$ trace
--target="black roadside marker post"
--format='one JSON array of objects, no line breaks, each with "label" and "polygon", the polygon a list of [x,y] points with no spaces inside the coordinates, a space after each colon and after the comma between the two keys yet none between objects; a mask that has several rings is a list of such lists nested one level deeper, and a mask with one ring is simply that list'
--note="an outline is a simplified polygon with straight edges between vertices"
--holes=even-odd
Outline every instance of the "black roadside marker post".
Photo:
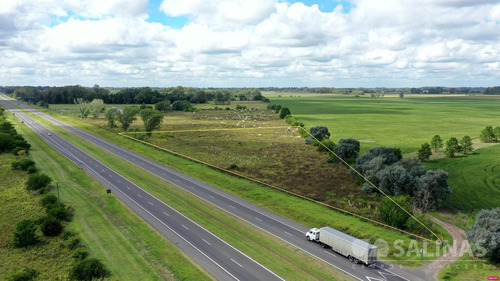
[{"label": "black roadside marker post", "polygon": [[107,194],[111,194],[111,189],[107,189]]}]

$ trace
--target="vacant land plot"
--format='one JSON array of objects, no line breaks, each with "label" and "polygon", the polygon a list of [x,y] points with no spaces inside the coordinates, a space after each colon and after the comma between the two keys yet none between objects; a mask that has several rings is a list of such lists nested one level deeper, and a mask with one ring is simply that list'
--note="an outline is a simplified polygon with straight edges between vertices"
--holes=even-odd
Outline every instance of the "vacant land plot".
[{"label": "vacant land plot", "polygon": [[268,96],[272,103],[290,108],[293,115],[309,127],[316,125],[323,125],[328,127],[332,135],[332,140],[337,141],[342,138],[352,137],[361,141],[363,150],[375,146],[385,146],[400,147],[405,153],[417,150],[423,142],[429,142],[435,134],[439,134],[445,140],[451,137],[460,138],[466,134],[473,138],[478,137],[481,130],[488,125],[500,125],[500,97],[494,96],[429,96],[407,95],[403,99],[393,96],[388,97],[372,98],[366,95],[361,97],[334,95],[291,95],[284,94]]},{"label": "vacant land plot", "polygon": [[243,110],[219,111],[212,110],[195,113],[185,113],[167,114],[162,129],[176,132],[153,133],[148,142],[162,147],[237,173],[257,179],[269,184],[283,188],[329,204],[361,214],[372,217],[373,209],[378,203],[374,196],[362,193],[345,166],[339,164],[327,163],[328,153],[317,151],[317,147],[306,145],[296,129],[288,126],[271,111],[265,110]]}]

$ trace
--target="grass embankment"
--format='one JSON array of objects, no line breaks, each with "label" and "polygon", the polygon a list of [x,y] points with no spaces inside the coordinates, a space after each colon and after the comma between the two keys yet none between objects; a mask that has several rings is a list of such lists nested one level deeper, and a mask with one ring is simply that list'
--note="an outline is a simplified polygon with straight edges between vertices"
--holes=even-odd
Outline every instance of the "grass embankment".
[{"label": "grass embankment", "polygon": [[470,257],[466,255],[455,262],[448,265],[438,274],[438,279],[444,281],[467,281],[488,280],[488,277],[492,276],[492,277],[496,276],[497,278],[500,274],[500,265],[496,265],[491,263],[484,259]]},{"label": "grass embankment", "polygon": [[[21,132],[33,146],[30,155],[36,162],[41,171],[51,176],[60,186],[60,194],[63,201],[75,208],[75,216],[69,226],[78,233],[88,248],[93,256],[101,259],[111,271],[110,280],[211,280],[209,276],[190,261],[173,243],[166,239],[113,196],[106,195],[105,188],[99,183],[51,148],[30,130],[23,126],[18,125],[16,129]],[[56,280],[53,276],[39,280]],[[68,253],[61,258],[68,260]],[[60,270],[59,274],[66,271]]]},{"label": "grass embankment", "polygon": [[[65,121],[90,132],[163,163],[176,169],[248,200],[305,225],[313,227],[328,225],[347,232],[362,239],[367,239],[373,242],[378,238],[385,239],[389,244],[390,248],[389,255],[385,258],[404,265],[415,266],[422,265],[425,261],[414,262],[421,257],[415,251],[411,255],[395,256],[399,251],[395,251],[393,243],[401,238],[400,246],[408,249],[410,238],[398,232],[389,230],[331,210],[313,203],[266,188],[213,170],[205,166],[167,154],[159,154],[157,150],[126,139],[110,132],[73,118],[48,112]],[[446,232],[444,239],[450,239]],[[167,189],[159,191],[163,194]],[[151,190],[150,185],[145,185]],[[160,198],[165,197],[161,194]],[[429,257],[425,259],[434,259]]]},{"label": "grass embankment", "polygon": [[280,93],[281,97],[274,94],[270,97],[273,104],[279,104],[290,109],[293,116],[305,123],[307,127],[318,125],[327,126],[332,134],[331,139],[336,142],[340,139],[352,137],[361,141],[363,150],[376,146],[386,146],[399,147],[405,153],[417,150],[423,142],[429,142],[434,135],[439,134],[445,141],[451,137],[462,138],[465,134],[474,137],[478,137],[481,130],[486,126],[500,123],[500,113],[498,109],[500,102],[500,96],[467,96],[463,95],[451,96],[429,96],[407,95],[402,99],[395,97],[372,98],[367,95],[357,98],[353,96],[333,95],[313,95],[305,94],[289,96],[285,93]]},{"label": "grass embankment", "polygon": [[121,172],[127,178],[150,192],[164,202],[198,223],[213,233],[253,258],[277,274],[288,280],[349,280],[344,274],[306,254],[249,224],[242,221],[214,206],[179,188],[172,185],[157,177],[145,172],[140,168],[109,153],[82,139],[78,138],[61,128],[52,125],[48,122],[36,117],[40,121],[62,136],[69,139],[75,144],[111,168]]},{"label": "grass embankment", "polygon": [[462,210],[471,212],[478,211],[482,209],[490,209],[500,206],[500,145],[490,146],[473,152],[471,155],[455,158],[449,158],[437,159],[425,164],[426,168],[437,169],[443,169],[448,172],[450,176],[448,181],[452,191],[449,199],[445,202],[445,206],[453,210]]},{"label": "grass embankment", "polygon": [[33,268],[39,273],[38,280],[65,280],[73,263],[71,258],[72,252],[65,246],[60,237],[49,238],[45,236],[37,229],[37,234],[40,238],[40,242],[36,245],[25,248],[15,248],[12,243],[13,239],[13,233],[17,223],[23,219],[28,219],[37,220],[45,212],[40,203],[41,196],[36,192],[30,192],[25,187],[25,183],[28,177],[26,172],[22,171],[16,171],[11,169],[11,162],[17,159],[12,153],[4,153],[0,155],[0,218],[0,280],[8,280],[16,271],[21,270],[25,267]]}]

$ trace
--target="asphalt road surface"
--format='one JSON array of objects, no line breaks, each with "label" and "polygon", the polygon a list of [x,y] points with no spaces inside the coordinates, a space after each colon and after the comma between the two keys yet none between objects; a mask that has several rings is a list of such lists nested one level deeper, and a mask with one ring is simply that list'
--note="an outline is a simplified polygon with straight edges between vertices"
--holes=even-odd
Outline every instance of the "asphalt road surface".
[{"label": "asphalt road surface", "polygon": [[411,271],[378,261],[375,268],[369,268],[351,262],[346,258],[330,250],[322,248],[316,243],[308,242],[305,238],[305,233],[308,228],[244,200],[165,166],[162,164],[79,129],[43,113],[37,111],[25,105],[20,104],[25,108],[42,117],[89,141],[142,168],[170,182],[236,216],[307,253],[320,259],[356,280],[376,281],[381,280],[392,280],[397,281],[406,280],[416,281],[433,279],[421,271]]},{"label": "asphalt road surface", "polygon": [[113,193],[154,227],[175,243],[181,249],[219,280],[284,280],[246,255],[222,240],[141,188],[59,136],[4,101],[0,101],[0,103],[14,113],[16,117],[22,121],[48,144],[75,164],[86,171],[105,186],[111,189]]}]

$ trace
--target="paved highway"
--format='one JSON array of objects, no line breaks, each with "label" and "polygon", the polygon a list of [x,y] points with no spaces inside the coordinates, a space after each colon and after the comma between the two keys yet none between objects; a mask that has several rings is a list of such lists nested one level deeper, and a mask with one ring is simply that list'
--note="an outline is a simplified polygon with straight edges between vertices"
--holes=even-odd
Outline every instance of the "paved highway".
[{"label": "paved highway", "polygon": [[284,280],[252,259],[208,231],[138,186],[134,184],[116,172],[78,148],[63,138],[36,122],[28,116],[4,101],[0,101],[1,104],[12,112],[48,144],[81,168],[85,170],[105,186],[111,189],[116,196],[134,210],[150,224],[170,239],[218,280]]},{"label": "paved highway", "polygon": [[325,249],[314,243],[307,242],[304,235],[308,228],[223,191],[165,166],[157,162],[93,135],[31,108],[25,105],[21,106],[44,118],[87,140],[144,169],[170,182],[236,216],[280,239],[320,259],[356,280],[391,280],[398,281],[407,280],[417,281],[434,279],[419,272],[410,272],[378,261],[376,268],[372,269],[359,265],[354,264],[344,257]]}]

